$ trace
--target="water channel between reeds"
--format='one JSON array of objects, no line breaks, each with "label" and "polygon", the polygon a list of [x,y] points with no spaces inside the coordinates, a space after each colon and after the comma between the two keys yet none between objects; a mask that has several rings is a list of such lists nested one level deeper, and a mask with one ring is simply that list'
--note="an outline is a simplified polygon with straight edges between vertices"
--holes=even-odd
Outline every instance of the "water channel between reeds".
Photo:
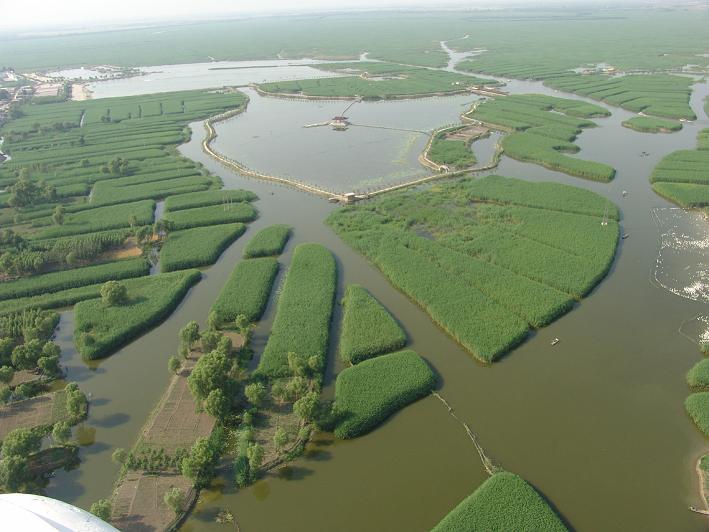
[{"label": "water channel between reeds", "polygon": [[[168,382],[167,358],[177,350],[177,329],[193,318],[203,323],[212,302],[240,256],[245,243],[259,228],[279,222],[294,226],[294,236],[280,262],[287,266],[294,246],[305,241],[321,242],[335,253],[339,265],[338,302],[347,283],[362,283],[398,318],[409,336],[411,347],[425,357],[440,375],[439,391],[476,433],[485,449],[497,463],[532,482],[577,530],[706,530],[706,519],[686,510],[690,504],[699,505],[694,463],[708,444],[684,413],[685,373],[700,357],[696,346],[677,331],[682,323],[708,310],[705,302],[680,297],[653,282],[660,239],[651,209],[671,206],[653,193],[647,179],[654,165],[671,150],[694,147],[697,130],[708,125],[706,117],[671,135],[651,135],[633,132],[620,125],[631,113],[609,107],[613,114],[579,136],[580,157],[612,164],[619,172],[611,184],[589,182],[504,157],[495,173],[536,181],[550,180],[587,188],[614,200],[622,210],[623,239],[613,268],[602,284],[570,313],[541,331],[492,367],[483,367],[431,322],[425,313],[390,285],[380,273],[346,245],[322,222],[335,205],[298,191],[233,174],[201,151],[202,124],[192,123],[193,139],[179,150],[221,176],[226,188],[246,188],[258,193],[259,217],[239,240],[227,250],[165,323],[105,360],[87,365],[71,346],[72,313],[63,312],[59,337],[70,380],[77,380],[93,401],[83,432],[94,442],[81,449],[82,466],[70,472],[58,472],[48,488],[48,494],[87,508],[94,500],[109,495],[118,469],[109,459],[114,448],[130,446]],[[227,467],[184,524],[184,530],[221,530],[214,520],[220,509],[230,509],[243,530],[427,530],[487,477],[465,432],[435,398],[428,398],[408,407],[372,434],[342,443],[320,434],[304,454],[279,474],[269,475],[252,487],[236,492]],[[324,145],[301,143],[294,130],[272,152],[246,144],[246,130],[233,133],[228,123],[217,125],[220,149],[228,156],[263,170],[276,159],[301,160],[308,179],[337,179],[327,168],[308,165]],[[301,126],[302,115],[329,117],[321,102],[295,102],[292,115],[279,100],[257,105],[232,123],[236,124],[260,108],[274,125]],[[347,146],[351,130],[339,133],[323,129],[323,135],[339,136],[335,159],[344,167],[360,169],[378,144]],[[275,296],[254,336],[257,354],[263,348],[275,312]],[[506,89],[513,93],[536,92],[559,95],[537,83],[514,81]],[[326,390],[329,394],[340,365],[332,338]],[[369,104],[383,117],[388,106],[426,106],[425,100]],[[691,102],[699,117],[709,84],[697,85]],[[434,108],[429,119],[434,126],[448,122],[446,115],[435,121]],[[459,112],[460,104],[450,97],[451,111]],[[336,333],[340,310],[338,305],[332,332]],[[558,346],[549,347],[553,337],[562,339]],[[380,168],[371,177],[387,174]],[[389,146],[390,161],[397,155]]]}]

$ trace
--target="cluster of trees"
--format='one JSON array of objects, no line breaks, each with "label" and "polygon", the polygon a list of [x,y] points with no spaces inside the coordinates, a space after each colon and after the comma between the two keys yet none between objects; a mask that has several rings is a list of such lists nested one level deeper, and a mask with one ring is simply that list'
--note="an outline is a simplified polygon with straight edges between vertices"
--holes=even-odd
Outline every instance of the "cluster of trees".
[{"label": "cluster of trees", "polygon": [[56,201],[57,195],[55,187],[49,183],[42,180],[36,180],[31,179],[28,168],[22,168],[16,182],[7,189],[10,194],[8,199],[8,203],[11,207],[18,208],[29,207],[39,203]]},{"label": "cluster of trees", "polygon": [[124,176],[128,174],[129,166],[128,161],[123,159],[119,157],[116,157],[102,166],[100,171],[105,174],[109,174],[113,176]]},{"label": "cluster of trees", "polygon": [[112,456],[113,461],[123,465],[126,469],[135,470],[140,470],[148,472],[175,471],[180,471],[183,459],[189,454],[186,449],[178,448],[172,455],[168,454],[164,448],[144,448],[129,452],[121,448],[117,448],[114,452]]}]

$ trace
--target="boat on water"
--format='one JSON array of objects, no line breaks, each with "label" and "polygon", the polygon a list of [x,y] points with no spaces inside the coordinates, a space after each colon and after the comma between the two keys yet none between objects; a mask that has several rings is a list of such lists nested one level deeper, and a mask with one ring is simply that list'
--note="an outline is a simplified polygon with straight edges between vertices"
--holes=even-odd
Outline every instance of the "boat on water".
[{"label": "boat on water", "polygon": [[553,346],[557,345],[560,341],[559,338],[555,337],[551,342],[552,347]]}]

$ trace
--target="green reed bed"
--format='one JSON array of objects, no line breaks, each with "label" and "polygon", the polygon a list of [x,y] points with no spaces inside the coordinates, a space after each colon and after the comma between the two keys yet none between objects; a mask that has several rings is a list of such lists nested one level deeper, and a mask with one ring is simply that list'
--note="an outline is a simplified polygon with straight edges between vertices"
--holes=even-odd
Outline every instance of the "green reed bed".
[{"label": "green reed bed", "polygon": [[212,308],[221,323],[233,322],[238,316],[243,315],[250,322],[255,322],[259,320],[266,308],[279,267],[278,261],[273,257],[262,257],[242,261],[237,264],[221,291]]},{"label": "green reed bed", "polygon": [[245,258],[249,258],[271,256],[276,256],[281,254],[292,232],[292,227],[288,225],[279,224],[264,228],[257,233],[247,244],[243,253]]},{"label": "green reed bed", "polygon": [[160,265],[162,273],[189,268],[205,266],[213,264],[217,261],[225,249],[245,232],[246,226],[241,223],[233,223],[214,226],[199,227],[172,232],[168,236],[160,251]]}]

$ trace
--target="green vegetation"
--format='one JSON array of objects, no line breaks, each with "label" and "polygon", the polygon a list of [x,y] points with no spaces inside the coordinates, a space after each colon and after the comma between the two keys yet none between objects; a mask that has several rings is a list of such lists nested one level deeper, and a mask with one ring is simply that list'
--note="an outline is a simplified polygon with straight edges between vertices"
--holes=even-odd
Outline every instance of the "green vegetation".
[{"label": "green vegetation", "polygon": [[221,323],[233,322],[238,316],[243,315],[250,322],[255,322],[260,318],[266,307],[279,266],[277,261],[273,256],[246,260],[237,264],[223,288],[212,308]]},{"label": "green vegetation", "polygon": [[147,275],[149,271],[149,264],[141,258],[108,263],[33,276],[17,280],[0,283],[0,301],[20,298],[42,294],[44,296],[51,293],[98,283],[112,279],[122,279]]},{"label": "green vegetation", "polygon": [[214,226],[198,227],[170,233],[160,251],[160,265],[162,273],[183,269],[204,266],[215,263],[226,248],[244,233],[246,225],[239,223],[233,223]]},{"label": "green vegetation", "polygon": [[167,212],[221,204],[224,205],[233,202],[250,202],[259,199],[255,194],[249,191],[238,189],[234,190],[214,190],[169,196],[165,201],[165,209]]},{"label": "green vegetation", "polygon": [[573,142],[582,129],[596,125],[586,118],[609,115],[606,110],[597,106],[578,101],[533,94],[502,97],[485,101],[474,108],[467,116],[485,123],[513,131],[502,140],[502,146],[506,155],[519,160],[539,164],[550,169],[564,172],[576,176],[603,182],[611,181],[615,174],[615,169],[605,164],[577,159],[564,154],[563,152],[577,153],[579,149]]},{"label": "green vegetation", "polygon": [[691,87],[694,81],[691,77],[658,74],[653,75],[629,75],[616,77],[603,75],[578,75],[547,79],[544,84],[556,89],[578,94],[606,102],[634,112],[642,112],[649,115],[667,118],[695,120],[696,116],[689,105]]},{"label": "green vegetation", "polygon": [[[612,264],[618,239],[617,209],[607,200],[593,193],[565,185],[549,183],[532,183],[496,176],[489,176],[478,180],[468,179],[436,186],[426,191],[397,193],[371,202],[338,210],[327,221],[344,240],[374,263],[392,283],[427,311],[431,318],[481,361],[492,362],[525,339],[530,329],[545,326],[572,308],[574,300],[581,298],[600,282]],[[600,224],[606,214],[608,225]]]},{"label": "green vegetation", "polygon": [[354,364],[375,356],[402,348],[406,342],[406,335],[394,318],[367,290],[358,285],[349,285],[346,290],[343,302],[344,311],[339,349],[340,355],[344,361]]},{"label": "green vegetation", "polygon": [[400,351],[368,360],[343,370],[337,377],[334,410],[337,421],[334,433],[339,438],[351,438],[363,435],[375,428],[395,412],[431,392],[435,385],[435,377],[427,363],[413,351]]},{"label": "green vegetation", "polygon": [[281,254],[291,234],[292,227],[280,224],[267,227],[259,231],[247,244],[244,250],[244,257],[247,258],[271,256],[275,256]]},{"label": "green vegetation", "polygon": [[653,133],[667,133],[679,131],[682,129],[682,123],[672,120],[643,116],[636,116],[621,123],[623,126],[640,132]]},{"label": "green vegetation", "polygon": [[137,279],[123,282],[127,289],[128,300],[124,304],[109,306],[99,299],[93,299],[80,302],[75,306],[76,327],[75,342],[79,350],[86,359],[94,359],[106,356],[156,325],[168,317],[184,297],[191,286],[200,281],[201,273],[195,270],[188,270]]},{"label": "green vegetation", "polygon": [[363,64],[357,63],[339,63],[314,65],[318,69],[350,75],[328,78],[322,78],[264,83],[259,86],[262,90],[272,93],[291,94],[320,97],[361,97],[368,100],[373,100],[431,94],[441,94],[461,92],[474,85],[496,85],[496,82],[445,71],[428,69],[383,62],[370,62]]},{"label": "green vegetation", "polygon": [[650,179],[653,189],[656,193],[685,208],[699,208],[709,206],[709,129],[705,129],[698,134],[697,150],[681,150],[673,152],[663,158],[654,169]]},{"label": "green vegetation", "polygon": [[256,210],[248,203],[236,203],[228,206],[222,205],[215,205],[185,209],[166,213],[164,219],[172,224],[172,227],[176,230],[184,229],[202,226],[240,222],[248,222],[254,220],[257,215]]},{"label": "green vegetation", "polygon": [[562,532],[568,530],[560,518],[534,488],[517,475],[507,472],[500,472],[493,475],[457,506],[434,528],[432,532],[460,532],[476,530],[484,530],[557,531]]},{"label": "green vegetation", "polygon": [[692,419],[705,436],[709,436],[709,392],[698,392],[690,394],[685,401],[685,408]]},{"label": "green vegetation", "polygon": [[698,389],[701,388],[709,388],[709,359],[703,359],[690,369],[687,375],[687,382],[690,387]]},{"label": "green vegetation", "polygon": [[284,377],[289,375],[288,353],[292,352],[317,358],[324,369],[328,342],[330,325],[336,282],[336,264],[332,253],[321,245],[308,243],[296,246],[280,297],[276,315],[267,344],[258,366],[257,374],[270,378]]},{"label": "green vegetation", "polygon": [[462,140],[452,140],[445,137],[452,131],[448,130],[436,134],[427,153],[428,158],[437,164],[451,166],[457,169],[468,168],[476,163],[476,159],[474,154],[471,149],[470,143]]}]

